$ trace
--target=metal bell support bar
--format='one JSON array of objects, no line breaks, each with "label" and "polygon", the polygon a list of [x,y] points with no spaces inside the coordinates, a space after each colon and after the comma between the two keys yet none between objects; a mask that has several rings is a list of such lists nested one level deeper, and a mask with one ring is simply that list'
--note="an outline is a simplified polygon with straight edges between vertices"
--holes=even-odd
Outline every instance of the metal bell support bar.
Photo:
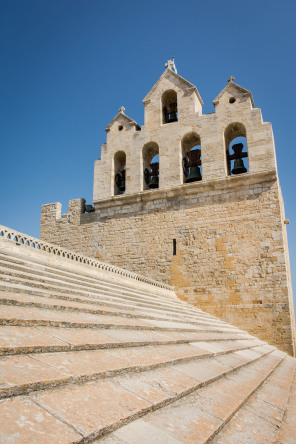
[{"label": "metal bell support bar", "polygon": [[249,157],[247,152],[242,152],[244,145],[241,143],[232,146],[232,148],[234,152],[234,154],[230,155],[228,151],[227,155],[227,159],[229,167],[229,171],[230,169],[230,160],[234,160],[234,166],[232,170],[231,171],[232,174],[240,174],[248,172],[244,165],[243,158]]}]

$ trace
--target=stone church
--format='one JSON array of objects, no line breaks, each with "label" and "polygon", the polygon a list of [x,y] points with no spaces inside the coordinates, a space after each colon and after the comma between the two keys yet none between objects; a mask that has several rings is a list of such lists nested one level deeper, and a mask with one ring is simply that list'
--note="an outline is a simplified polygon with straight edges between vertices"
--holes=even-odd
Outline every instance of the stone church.
[{"label": "stone church", "polygon": [[277,173],[271,124],[263,122],[260,110],[255,108],[251,92],[234,83],[233,76],[214,101],[215,113],[202,115],[202,100],[195,86],[178,75],[173,61],[168,61],[164,73],[145,98],[145,124],[141,127],[125,113],[123,107],[107,127],[107,142],[102,147],[102,157],[95,164],[93,205],[82,199],[70,200],[68,214],[62,215],[60,203],[44,205],[42,209],[41,240],[0,225],[0,442],[20,444],[139,444],[225,444],[248,443],[295,444],[296,386],[296,360],[294,356],[294,318],[284,211]]},{"label": "stone church", "polygon": [[126,115],[123,106],[106,128],[107,138],[101,149],[101,158],[95,161],[94,174],[93,205],[87,205],[83,198],[69,201],[68,213],[61,215],[61,203],[46,204],[42,208],[40,239],[143,275],[173,286],[179,298],[244,330],[292,355],[295,355],[295,326],[286,227],[284,208],[277,170],[275,150],[271,124],[263,121],[261,110],[255,107],[252,92],[237,84],[231,76],[225,87],[213,101],[215,112],[207,114],[202,113],[203,101],[196,87],[178,74],[173,61],[169,61],[163,74],[144,98],[144,124],[141,128],[134,119]]}]

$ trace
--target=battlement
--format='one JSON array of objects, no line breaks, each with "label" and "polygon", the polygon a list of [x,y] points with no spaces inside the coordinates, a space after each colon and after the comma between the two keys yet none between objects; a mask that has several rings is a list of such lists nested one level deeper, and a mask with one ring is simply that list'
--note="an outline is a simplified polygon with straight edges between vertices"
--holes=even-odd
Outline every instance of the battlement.
[{"label": "battlement", "polygon": [[80,198],[78,199],[70,200],[68,207],[68,213],[61,215],[62,206],[60,202],[53,203],[49,204],[42,205],[41,222],[41,226],[56,221],[61,223],[66,220],[68,222],[74,224],[79,224],[81,220],[81,215],[85,213],[85,202],[86,202],[84,198]]}]

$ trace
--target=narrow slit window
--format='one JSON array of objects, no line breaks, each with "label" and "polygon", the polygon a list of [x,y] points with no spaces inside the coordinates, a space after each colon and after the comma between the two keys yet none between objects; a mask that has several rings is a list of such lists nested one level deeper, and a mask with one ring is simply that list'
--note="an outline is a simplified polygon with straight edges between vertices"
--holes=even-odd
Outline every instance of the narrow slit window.
[{"label": "narrow slit window", "polygon": [[176,239],[173,239],[173,255],[176,255]]}]

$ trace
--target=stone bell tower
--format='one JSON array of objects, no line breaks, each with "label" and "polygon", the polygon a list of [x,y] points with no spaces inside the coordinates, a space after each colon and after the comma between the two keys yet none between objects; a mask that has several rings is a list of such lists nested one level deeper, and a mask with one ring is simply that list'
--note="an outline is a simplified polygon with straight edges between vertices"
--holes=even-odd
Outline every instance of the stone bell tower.
[{"label": "stone bell tower", "polygon": [[203,101],[196,87],[178,74],[173,61],[169,61],[165,71],[144,99],[144,124],[141,128],[134,120],[126,115],[123,106],[106,128],[107,139],[101,150],[101,159],[95,161],[93,200],[95,212],[84,213],[84,200],[71,201],[69,214],[61,217],[58,204],[44,205],[42,211],[41,238],[76,250],[105,261],[174,285],[179,297],[246,330],[292,354],[295,350],[295,326],[284,208],[277,172],[275,149],[271,124],[263,121],[260,109],[255,107],[251,92],[235,83],[231,76],[225,87],[214,100],[215,112],[208,114],[202,112]]}]

